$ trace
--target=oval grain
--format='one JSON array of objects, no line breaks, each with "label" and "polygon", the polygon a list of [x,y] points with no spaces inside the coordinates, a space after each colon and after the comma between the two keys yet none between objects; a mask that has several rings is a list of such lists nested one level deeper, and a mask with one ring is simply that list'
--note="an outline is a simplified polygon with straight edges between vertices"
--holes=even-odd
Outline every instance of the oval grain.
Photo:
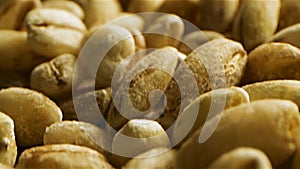
[{"label": "oval grain", "polygon": [[299,69],[300,59],[300,49],[288,44],[284,43],[268,43],[261,45],[251,52],[249,55],[245,72],[243,79],[243,83],[247,84],[251,83],[264,81],[269,80],[289,79],[292,80],[300,80],[300,73]]},{"label": "oval grain", "polygon": [[297,104],[300,109],[300,81],[294,80],[270,80],[272,81],[267,81],[255,83],[241,87],[245,90],[246,90],[249,95],[251,101],[257,100],[268,99],[272,98],[275,99],[283,99],[290,100]]},{"label": "oval grain", "polygon": [[12,87],[10,88],[0,90],[0,111],[4,112],[11,117],[14,121],[15,125],[16,137],[17,145],[22,147],[39,145],[43,143],[43,135],[45,130],[47,126],[51,124],[62,120],[62,113],[58,106],[52,101],[47,97],[42,94],[32,90],[23,88]]},{"label": "oval grain", "polygon": [[[256,101],[244,104],[225,110],[222,115],[220,123],[210,138],[203,143],[199,143],[199,138],[202,128],[200,128],[195,132],[191,138],[186,141],[178,152],[177,161],[177,166],[180,168],[202,168],[207,167],[222,154],[238,147],[244,146],[256,148],[262,150],[269,158],[271,162],[275,167],[284,162],[293,155],[296,149],[297,134],[300,128],[300,124],[299,111],[297,105],[290,101],[284,100],[268,99],[270,100],[264,100]],[[218,122],[220,117],[215,117],[206,123],[208,128]]]},{"label": "oval grain", "polygon": [[16,167],[18,169],[39,169],[43,168],[52,169],[64,169],[68,168],[79,169],[100,169],[98,168],[107,169],[112,169],[113,167],[107,162],[105,157],[96,151],[85,147],[67,144],[59,144],[57,145],[48,145],[35,147],[25,150],[21,155],[19,159],[18,163]]},{"label": "oval grain", "polygon": [[[107,121],[112,127],[116,129],[120,129],[128,120],[120,114],[120,112],[129,116],[133,118],[142,118],[153,119],[157,114],[160,110],[156,110],[155,106],[161,102],[162,94],[158,93],[153,95],[154,96],[150,103],[149,98],[150,93],[154,90],[159,90],[164,92],[172,78],[172,75],[174,72],[178,62],[180,53],[176,49],[172,47],[166,47],[159,49],[155,50],[139,60],[124,76],[123,80],[121,84],[117,86],[116,92],[114,96],[114,101],[111,105],[106,116]],[[131,109],[132,106],[139,111],[138,113],[134,110]],[[167,69],[168,74],[161,68]],[[155,68],[151,68],[150,69],[151,65],[155,65]],[[129,87],[125,84],[130,83]],[[153,107],[155,109],[148,110]],[[147,112],[144,114],[139,112]],[[147,68],[143,70],[140,68]],[[158,106],[157,109],[161,109]]]},{"label": "oval grain", "polygon": [[[178,143],[177,147],[180,147],[182,143],[186,140],[200,127],[207,121],[216,116],[223,111],[227,109],[241,104],[250,102],[248,93],[244,89],[237,87],[229,87],[231,88],[218,89],[210,91],[201,95],[190,103],[176,119],[174,119],[174,126],[172,136],[173,142]],[[194,115],[190,114],[197,108],[198,105],[199,107],[197,112],[197,116],[193,124],[187,123],[187,119],[192,119],[190,118]],[[182,136],[185,136],[183,140],[179,140],[183,138]],[[162,119],[162,121],[164,120],[166,119]],[[168,115],[171,117],[173,116]]]},{"label": "oval grain", "polygon": [[253,49],[257,46],[263,43],[275,33],[278,24],[280,8],[280,0],[264,0],[260,1],[254,0],[243,0],[239,9],[233,28],[233,34],[234,38],[241,42],[244,46],[247,51],[251,51]]},{"label": "oval grain", "polygon": [[86,27],[82,21],[77,17],[71,13],[64,10],[58,9],[48,9],[44,8],[42,9],[36,9],[29,12],[26,17],[25,20],[28,35],[27,39],[30,46],[35,52],[45,57],[52,58],[61,54],[66,53],[70,53],[75,55],[79,53],[80,49],[82,46],[82,41],[86,32]]},{"label": "oval grain", "polygon": [[108,149],[108,147],[110,144],[112,139],[110,139],[108,133],[104,130],[96,126],[89,123],[84,122],[72,121],[64,121],[60,122],[57,122],[52,124],[48,127],[47,127],[45,132],[44,134],[43,141],[45,145],[54,144],[71,144],[88,147],[97,151],[102,154],[106,153],[104,152],[106,151],[102,148],[104,147]]},{"label": "oval grain", "polygon": [[72,91],[72,82],[76,60],[75,56],[71,54],[63,54],[56,57],[50,61],[49,62],[45,62],[35,67],[31,73],[30,80],[30,87],[35,90],[43,93],[48,96],[52,98],[57,99],[65,98],[71,95]]},{"label": "oval grain", "polygon": [[133,119],[123,126],[114,137],[112,143],[112,152],[114,155],[110,158],[113,164],[118,167],[124,166],[130,159],[138,155],[154,148],[163,147],[167,148],[171,145],[167,134],[161,126],[160,124],[155,121],[142,119]]},{"label": "oval grain", "polygon": [[[210,41],[199,47],[193,52],[189,54],[182,64],[187,66],[191,72],[194,76],[194,79],[197,83],[198,87],[198,91],[194,89],[193,95],[186,93],[181,93],[180,90],[187,91],[189,91],[194,88],[193,83],[186,83],[186,81],[190,81],[192,79],[186,79],[188,78],[186,70],[179,65],[177,69],[174,74],[174,77],[178,77],[178,81],[183,86],[179,89],[177,82],[174,80],[171,81],[165,93],[167,100],[166,108],[163,114],[171,115],[175,118],[177,118],[180,108],[184,109],[185,107],[200,95],[213,89],[224,88],[237,85],[240,83],[241,79],[244,74],[244,71],[248,57],[246,52],[240,43],[225,38],[221,38]],[[168,128],[172,123],[166,123],[162,125]]]},{"label": "oval grain", "polygon": [[[93,35],[93,38],[97,39],[99,44],[99,49],[102,52],[106,51],[108,46],[113,48],[111,48],[107,52],[101,61],[100,66],[99,64],[98,71],[96,77],[96,86],[102,88],[110,87],[111,85],[111,81],[114,73],[116,69],[122,61],[126,59],[129,55],[133,54],[135,50],[135,46],[134,39],[131,33],[126,29],[120,26],[116,25],[110,25],[101,29],[101,32],[98,31],[97,33]],[[90,66],[88,63],[85,65]]]}]

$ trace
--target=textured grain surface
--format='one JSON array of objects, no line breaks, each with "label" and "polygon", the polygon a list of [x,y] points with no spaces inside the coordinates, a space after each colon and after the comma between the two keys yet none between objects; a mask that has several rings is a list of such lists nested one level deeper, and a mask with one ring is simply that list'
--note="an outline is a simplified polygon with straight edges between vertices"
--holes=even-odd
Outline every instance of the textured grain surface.
[{"label": "textured grain surface", "polygon": [[[148,118],[153,119],[155,115],[162,110],[156,110],[156,105],[161,103],[162,93],[157,93],[153,94],[152,91],[155,90],[165,91],[171,79],[177,65],[179,59],[179,55],[178,51],[174,48],[170,47],[160,49],[156,50],[150,53],[139,61],[134,68],[129,71],[124,77],[124,80],[116,92],[114,102],[111,106],[106,117],[108,122],[113,128],[118,129],[122,127],[127,121],[120,113],[124,114],[131,118]],[[155,68],[151,68],[152,65]],[[152,93],[152,96],[149,95]]]},{"label": "textured grain surface", "polygon": [[[14,127],[14,123],[12,119],[8,116],[1,112],[0,113],[0,127],[1,125],[0,132],[0,164],[2,164],[1,163],[12,167],[15,164],[17,155],[17,148],[15,138]],[[1,165],[0,165],[0,168],[2,168]]]},{"label": "textured grain surface", "polygon": [[31,48],[37,53],[43,56],[51,58],[61,54],[66,53],[78,54],[82,45],[82,41],[86,32],[86,28],[84,24],[81,20],[71,13],[64,10],[58,9],[48,9],[37,9],[30,11],[27,15],[25,19],[26,26],[28,33],[28,42]]},{"label": "textured grain surface", "polygon": [[[178,83],[174,80],[171,81],[166,91],[167,103],[165,113],[164,111],[165,116],[170,116],[176,119],[181,108],[185,108],[189,103],[200,95],[213,89],[215,89],[238,85],[243,75],[247,59],[247,55],[241,44],[238,43],[231,40],[220,38],[211,41],[199,47],[187,57],[182,64],[186,65],[190,70],[195,78],[191,80],[196,80],[198,87],[198,94],[197,90],[191,91],[194,88],[193,83],[185,83],[191,81],[190,77],[188,77],[189,72],[187,72],[184,68],[179,66],[176,71],[174,76],[178,78]],[[167,122],[170,124],[162,124],[166,129],[173,123]],[[190,91],[190,93],[185,93],[182,91]]]},{"label": "textured grain surface", "polygon": [[16,168],[29,169],[39,169],[43,168],[52,169],[64,169],[68,168],[81,169],[97,169],[101,168],[106,169],[112,169],[111,165],[107,162],[104,156],[93,150],[85,147],[72,145],[68,144],[59,144],[57,145],[50,145],[40,146],[28,149],[23,152],[20,157]]},{"label": "textured grain surface", "polygon": [[[97,125],[99,121],[99,115],[100,113],[105,117],[111,101],[111,88],[106,88],[108,89],[101,89],[94,91],[83,93],[77,96],[68,99],[60,104],[59,106],[62,110],[63,114],[63,119],[66,120],[77,120],[84,121]],[[95,98],[97,103],[95,106]],[[76,104],[76,108],[75,110],[74,104]]]},{"label": "textured grain surface", "polygon": [[284,43],[268,43],[261,45],[251,52],[249,55],[244,77],[243,78],[243,83],[248,83],[259,82],[267,80],[288,79],[300,80],[300,73],[299,69],[300,61],[300,50],[294,46]]},{"label": "textured grain surface", "polygon": [[46,130],[44,134],[43,141],[45,145],[52,144],[71,144],[83,146],[88,147],[97,151],[102,154],[104,154],[104,150],[103,148],[104,146],[107,150],[111,140],[105,130],[101,129],[96,126],[89,123],[84,122],[72,121],[64,121],[60,122],[57,122],[53,124],[46,128]]},{"label": "textured grain surface", "polygon": [[[205,142],[200,144],[198,141],[202,128],[198,129],[189,140],[186,141],[178,152],[177,161],[178,168],[201,168],[206,167],[212,163],[217,157],[226,152],[241,146],[253,147],[262,150],[269,157],[272,164],[276,166],[282,163],[292,156],[296,149],[296,140],[297,140],[300,127],[299,111],[297,105],[290,101],[284,100],[274,100],[271,99],[267,100],[256,101],[230,108],[224,111],[219,124],[212,136]],[[208,128],[218,122],[218,116],[208,122]]]},{"label": "textured grain surface", "polygon": [[56,104],[47,97],[42,94],[35,91],[29,89],[12,87],[10,88],[0,90],[0,111],[4,112],[11,117],[14,121],[15,125],[16,136],[17,146],[30,146],[39,145],[43,143],[43,135],[45,130],[47,126],[51,124],[62,120],[62,113]]},{"label": "textured grain surface", "polygon": [[72,82],[75,64],[76,62],[76,58],[74,55],[70,54],[63,54],[56,57],[50,61],[49,62],[45,62],[35,67],[31,73],[30,80],[30,87],[35,90],[41,92],[50,97],[54,99],[56,99],[65,98],[70,96],[72,91]]}]

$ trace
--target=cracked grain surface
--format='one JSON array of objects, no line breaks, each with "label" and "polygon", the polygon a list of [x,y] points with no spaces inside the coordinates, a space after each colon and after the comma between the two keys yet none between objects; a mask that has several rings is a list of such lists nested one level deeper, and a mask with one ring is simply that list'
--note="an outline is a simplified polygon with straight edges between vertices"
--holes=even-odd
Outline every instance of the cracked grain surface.
[{"label": "cracked grain surface", "polygon": [[63,54],[56,57],[50,61],[48,62],[43,63],[34,68],[32,72],[31,71],[30,82],[30,87],[35,90],[42,92],[46,95],[52,98],[58,99],[67,97],[71,95],[72,87],[72,82],[75,64],[76,62],[76,57],[71,54]]},{"label": "cracked grain surface", "polygon": [[83,39],[87,30],[83,22],[73,14],[63,10],[57,9],[36,9],[29,12],[26,17],[25,20],[28,35],[27,39],[30,46],[35,52],[45,57],[52,58],[56,56],[61,54],[66,53],[78,54],[82,45]]}]

